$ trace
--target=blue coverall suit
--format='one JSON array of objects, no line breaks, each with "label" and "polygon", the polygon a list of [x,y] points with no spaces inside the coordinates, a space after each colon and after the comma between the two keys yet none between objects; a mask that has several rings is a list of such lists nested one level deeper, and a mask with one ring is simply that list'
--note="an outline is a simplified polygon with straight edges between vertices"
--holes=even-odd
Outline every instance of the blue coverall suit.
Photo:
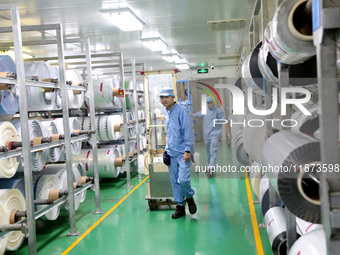
[{"label": "blue coverall suit", "polygon": [[204,141],[206,145],[207,152],[208,158],[208,163],[209,167],[216,167],[216,161],[218,150],[218,142],[221,136],[223,125],[221,124],[216,124],[214,128],[214,119],[222,119],[226,120],[225,115],[222,110],[214,105],[211,109],[207,109],[207,114],[203,116],[201,112],[196,112],[195,117],[199,118],[203,117],[203,123]]},{"label": "blue coverall suit", "polygon": [[188,110],[184,107],[175,103],[169,112],[165,107],[165,116],[167,127],[167,142],[166,149],[167,153],[171,156],[171,162],[169,168],[170,179],[171,181],[174,200],[176,202],[180,205],[184,205],[185,201],[184,198],[188,198],[192,197],[195,193],[191,187],[190,176],[190,168],[191,164],[190,160],[183,162],[183,156],[186,151],[190,151],[190,131],[191,133],[190,116]]}]

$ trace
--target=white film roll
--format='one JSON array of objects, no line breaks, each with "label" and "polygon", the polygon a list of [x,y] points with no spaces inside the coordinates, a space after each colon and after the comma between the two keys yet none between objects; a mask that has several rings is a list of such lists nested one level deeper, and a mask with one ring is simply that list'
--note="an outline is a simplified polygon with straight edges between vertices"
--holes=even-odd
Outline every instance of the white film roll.
[{"label": "white film roll", "polygon": [[[37,151],[39,152],[35,152],[31,153],[31,164],[30,168],[34,171],[38,171],[42,170],[46,162],[46,154],[48,153],[41,151]],[[43,137],[43,133],[41,124],[39,120],[29,120],[28,122],[29,132],[29,136],[30,140],[33,140],[33,138],[38,137]],[[21,137],[21,130],[20,121],[13,121],[12,123],[15,127],[17,131],[19,138],[20,142],[22,140]],[[23,171],[23,167],[20,163],[17,170],[19,171]]]},{"label": "white film roll", "polygon": [[252,189],[255,194],[259,199],[260,197],[260,186],[262,175],[260,167],[260,165],[258,162],[254,161],[251,165],[250,170],[250,176]]},{"label": "white film roll", "polygon": [[264,220],[271,245],[274,254],[286,254],[287,248],[286,226],[285,213],[285,209],[284,209],[280,207],[274,207],[269,209],[265,215]]},{"label": "white film roll", "polygon": [[[0,203],[0,225],[5,225],[9,224],[9,216],[5,207],[2,203],[1,201]],[[2,255],[4,254],[6,249],[7,243],[8,238],[6,237],[0,239],[0,254]]]},{"label": "white film roll", "polygon": [[[6,146],[8,142],[13,141],[18,141],[19,139],[16,129],[10,122],[4,122],[0,123],[0,146]],[[18,168],[18,163],[15,156],[14,158],[10,158],[2,159],[0,161],[0,178],[11,178],[16,172]]]},{"label": "white film roll", "polygon": [[[112,146],[108,148],[98,148],[98,173],[100,178],[116,178],[119,174],[120,168],[115,166],[115,159],[119,159],[119,154],[116,148]],[[72,160],[75,163],[80,163],[85,165],[86,172],[87,176],[94,176],[93,159],[92,149],[87,150],[82,150],[79,155],[73,156]]]},{"label": "white film roll", "polygon": [[[82,184],[81,179],[81,177],[83,177],[87,176],[86,171],[84,164],[74,164],[73,169],[77,182],[77,183]],[[80,203],[83,203],[85,201],[87,192],[86,191],[86,190],[80,194]]]},{"label": "white film roll", "polygon": [[270,206],[269,199],[269,180],[267,176],[263,176],[260,182],[260,202],[262,214],[265,215],[267,211],[268,211]]},{"label": "white film roll", "polygon": [[322,224],[318,224],[309,222],[303,220],[298,217],[296,217],[296,225],[297,233],[301,236],[313,231],[319,229],[323,227]]},{"label": "white film roll", "polygon": [[[56,91],[49,92],[45,92],[42,88],[31,86],[27,86],[27,97],[28,109],[29,111],[50,110],[54,108],[56,100]],[[25,68],[25,76],[28,78],[37,77],[40,82],[44,80],[44,79],[48,79],[52,78],[51,69],[49,63],[45,62],[24,62]]]},{"label": "white film roll", "polygon": [[[50,137],[54,134],[63,134],[62,130],[61,130],[59,125],[55,125],[57,124],[52,120],[43,120],[41,122],[43,129],[44,137]],[[46,150],[47,156],[46,161],[49,162],[55,162],[59,161],[61,154],[61,147],[54,147]]]},{"label": "white film roll", "polygon": [[312,255],[320,255],[327,254],[327,249],[325,233],[323,229],[322,227],[322,229],[318,229],[314,231],[312,231],[302,236],[294,243],[289,252],[289,255],[295,255],[299,254],[301,255],[305,254]]},{"label": "white film roll", "polygon": [[[49,194],[51,190],[59,190],[60,188],[60,184],[58,179],[56,175],[52,175],[46,174],[36,178],[34,185],[34,199],[37,200],[44,200],[49,199]],[[43,216],[42,218],[49,220],[54,220],[58,218],[60,211],[60,206],[54,208]],[[37,205],[36,208],[38,210],[42,209],[48,206],[49,205]],[[42,171],[43,172],[48,169],[49,165]]]},{"label": "white film roll", "polygon": [[304,220],[317,223],[321,222],[320,202],[318,176],[313,164],[320,164],[320,145],[318,141],[310,137],[295,134],[288,130],[285,130],[272,135],[266,142],[263,148],[262,169],[274,169],[271,171],[267,171],[267,175],[271,178],[274,187],[278,191],[281,198],[287,208],[298,217]]},{"label": "white film roll", "polygon": [[[68,94],[69,106],[70,109],[80,109],[84,101],[84,93],[82,90],[80,94],[75,94],[74,95],[73,90],[68,90]],[[77,86],[83,82],[82,78],[78,70],[66,70],[65,75],[66,81],[72,81],[72,86]]]},{"label": "white film roll", "polygon": [[246,118],[246,122],[249,123],[253,120],[253,126],[246,125],[243,130],[243,142],[245,151],[249,154],[251,158],[258,162],[261,162],[262,156],[262,149],[267,138],[267,129],[266,125],[258,125],[262,122],[257,121],[258,120],[262,121],[263,122],[262,123],[266,123],[265,118],[266,120],[266,116],[261,116],[253,114],[248,114]]},{"label": "white film roll", "polygon": [[312,27],[312,19],[303,11],[308,0],[286,0],[281,3],[276,12],[272,20],[268,25],[266,29],[265,36],[266,46],[264,44],[265,50],[269,50],[274,57],[279,61],[286,64],[298,64],[307,60],[317,53],[313,44]]},{"label": "white film roll", "polygon": [[[51,65],[50,68],[51,78],[53,79],[57,79],[59,82],[60,80],[59,66],[55,65]],[[61,90],[57,90],[56,93],[56,98],[55,105],[53,109],[54,110],[58,110],[62,109],[62,103],[60,93],[61,95]]]},{"label": "white film roll", "polygon": [[11,178],[9,179],[0,179],[0,188],[3,189],[16,189],[20,191],[25,198],[25,182],[23,178]]},{"label": "white film roll", "polygon": [[237,139],[235,147],[236,149],[236,155],[238,162],[245,166],[249,165],[249,156],[244,147],[244,145],[243,136],[239,136],[238,141]]},{"label": "white film roll", "polygon": [[[278,77],[276,77],[270,68],[267,64],[267,60],[269,51],[265,51],[263,48],[266,44],[265,42],[261,47],[258,54],[258,63],[259,69],[263,77],[264,77],[266,81],[272,81],[274,85],[274,86],[279,87],[279,82]],[[264,31],[268,33],[268,29]]]},{"label": "white film roll", "polygon": [[[14,189],[8,190],[10,189],[4,189],[0,190],[0,201],[3,205],[7,211],[8,216],[10,215],[13,210],[25,211],[26,207],[25,200],[22,194],[19,190]],[[8,237],[6,249],[11,251],[15,251],[20,247],[23,242],[25,237],[23,233],[20,231],[13,231]]]}]

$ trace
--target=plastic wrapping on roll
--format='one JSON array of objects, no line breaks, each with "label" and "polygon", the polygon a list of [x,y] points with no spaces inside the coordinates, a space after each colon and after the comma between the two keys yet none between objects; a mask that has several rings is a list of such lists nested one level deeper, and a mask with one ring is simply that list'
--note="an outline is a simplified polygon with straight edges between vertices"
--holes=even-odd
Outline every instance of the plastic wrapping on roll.
[{"label": "plastic wrapping on roll", "polygon": [[[276,171],[268,171],[267,174],[271,179],[273,184],[285,205],[291,212],[301,219],[312,222],[320,223],[321,219],[320,207],[319,186],[318,181],[314,181],[318,178],[317,172],[308,164],[316,164],[320,163],[320,145],[318,141],[309,137],[295,134],[288,130],[285,130],[272,135],[266,142],[263,148],[263,156],[262,165],[268,167],[276,167]],[[306,167],[309,172],[303,171]]]},{"label": "plastic wrapping on roll", "polygon": [[[53,110],[56,100],[56,91],[50,92],[45,92],[41,87],[27,86],[27,98],[28,110],[30,111],[49,110]],[[25,74],[26,78],[31,79],[34,77],[37,78],[41,83],[44,79],[48,79],[52,78],[51,71],[50,73],[51,67],[47,62],[24,62],[25,68]]]},{"label": "plastic wrapping on roll", "polygon": [[239,138],[236,142],[235,149],[236,147],[236,155],[238,162],[245,166],[249,165],[249,156],[244,147],[243,136],[239,136]]},{"label": "plastic wrapping on roll", "polygon": [[[3,122],[1,123],[0,124],[0,146],[6,146],[8,142],[13,141],[18,141],[19,137],[15,128],[12,123],[8,122]],[[16,172],[18,168],[18,163],[16,157],[12,158],[1,159],[0,162],[0,178],[11,178]]]},{"label": "plastic wrapping on roll", "polygon": [[[119,175],[120,167],[115,165],[115,159],[121,158],[116,148],[112,146],[113,147],[101,148],[98,149],[98,173],[100,178],[115,178]],[[72,157],[73,163],[82,163],[85,167],[87,176],[94,176],[93,159],[92,149],[87,150],[81,150],[80,154]]]},{"label": "plastic wrapping on roll", "polygon": [[[82,92],[79,94],[74,94],[72,90],[68,90],[68,97],[69,105],[69,109],[79,109],[83,105],[84,99],[84,91],[80,91]],[[79,71],[75,70],[66,70],[65,75],[66,81],[70,81],[72,82],[72,86],[79,86],[77,85],[83,83],[83,81]]]},{"label": "plastic wrapping on roll", "polygon": [[244,81],[244,82],[248,88],[252,88],[254,93],[259,94],[264,94],[263,87],[263,77],[260,71],[258,64],[258,56],[259,48],[261,47],[262,43],[261,41],[247,57],[244,62],[242,66],[242,77]]},{"label": "plastic wrapping on roll", "polygon": [[[73,164],[73,170],[75,177],[76,180],[78,184],[82,184],[81,177],[83,177],[87,176],[85,166],[82,164]],[[85,201],[86,195],[86,190],[81,193],[80,194],[80,203],[83,203]]]},{"label": "plastic wrapping on roll", "polygon": [[270,209],[269,209],[266,214],[264,218],[269,239],[273,252],[274,255],[278,254],[279,255],[286,254],[287,250],[286,224],[285,215],[285,209],[284,209],[280,207],[274,207]]},{"label": "plastic wrapping on roll", "polygon": [[[59,125],[55,125],[57,124],[53,121],[51,120],[43,120],[41,122],[43,129],[44,137],[50,137],[54,134],[63,134],[63,132]],[[46,161],[49,162],[55,162],[59,161],[61,154],[61,147],[54,147],[46,150],[47,156]]]},{"label": "plastic wrapping on roll", "polygon": [[260,182],[260,201],[262,214],[265,215],[267,211],[268,211],[270,207],[269,198],[269,180],[267,176],[263,176]]},{"label": "plastic wrapping on roll", "polygon": [[260,186],[262,175],[260,167],[260,165],[258,162],[254,161],[251,165],[250,170],[250,176],[252,189],[255,194],[259,199],[260,197]]},{"label": "plastic wrapping on roll", "polygon": [[[32,169],[32,171],[41,171],[43,168],[46,162],[46,157],[47,153],[42,151],[37,151],[39,152],[35,152],[31,153],[31,164],[30,169]],[[40,121],[36,120],[29,120],[28,123],[29,135],[29,139],[32,140],[36,137],[43,137],[43,133],[42,128]],[[19,140],[22,141],[21,134],[21,130],[20,121],[15,121],[13,122],[12,122],[16,129],[19,137]],[[23,171],[23,167],[20,163],[17,171]]]},{"label": "plastic wrapping on roll", "polygon": [[[261,162],[262,156],[262,149],[267,138],[267,129],[266,125],[263,125],[259,127],[246,125],[243,130],[243,142],[245,151],[249,154],[251,158],[258,162]],[[266,116],[260,116],[253,114],[248,114],[246,118],[247,123],[252,120],[256,119],[257,120],[262,120],[264,124],[265,122]]]},{"label": "plastic wrapping on roll", "polygon": [[293,115],[292,113],[291,119],[292,119],[296,120],[297,124],[298,125],[291,127],[291,131],[296,134],[302,134],[310,136],[314,136],[314,133],[318,130],[319,126],[319,113],[318,115],[319,106],[311,101],[303,105],[311,114],[312,115],[306,115],[299,110],[297,110]]},{"label": "plastic wrapping on roll", "polygon": [[[25,199],[24,198],[20,191],[15,189],[4,189],[0,190],[0,201],[3,205],[7,211],[7,215],[10,215],[13,210],[25,211],[26,209]],[[25,237],[24,234],[20,231],[14,231],[8,236],[6,249],[11,251],[15,251],[20,247],[23,242]]]},{"label": "plastic wrapping on roll", "polygon": [[10,178],[12,179],[0,179],[0,189],[16,189],[20,191],[25,198],[25,182],[23,178],[14,178],[16,179]]},{"label": "plastic wrapping on roll", "polygon": [[305,254],[312,255],[320,255],[327,254],[327,249],[325,233],[323,229],[323,228],[308,233],[300,237],[293,245],[290,249],[289,254],[290,255],[295,255],[299,254],[301,255]]},{"label": "plastic wrapping on roll", "polygon": [[[114,94],[114,88],[119,88],[119,83],[117,80],[111,79],[93,79],[94,102],[96,111],[97,110],[111,110],[117,108],[121,108],[121,100],[118,99]],[[86,96],[84,103],[84,108],[89,108],[89,100]]]},{"label": "plastic wrapping on roll", "polygon": [[[50,68],[51,78],[53,79],[57,79],[59,82],[60,80],[59,66],[55,65],[51,65]],[[62,109],[62,103],[60,93],[61,92],[60,90],[56,92],[56,98],[55,105],[53,109],[54,110],[58,110]]]},{"label": "plastic wrapping on roll", "polygon": [[268,25],[266,29],[270,29],[265,34],[265,40],[266,42],[265,49],[270,51],[275,58],[282,63],[289,64],[296,64],[304,62],[316,54],[315,48],[313,44],[312,27],[312,18],[307,15],[304,10],[307,0],[288,0],[282,2],[278,8],[272,20]]},{"label": "plastic wrapping on roll", "polygon": [[[49,175],[48,174],[37,177],[34,183],[34,187],[33,189],[34,195],[34,199],[37,200],[44,200],[49,199],[49,194],[51,190],[56,190],[60,189],[60,184],[58,179],[56,175]],[[60,212],[60,208],[61,207],[57,206],[43,216],[42,218],[49,220],[54,220],[58,218]],[[49,205],[37,205],[35,210],[39,210],[44,208],[48,206]],[[45,168],[44,171],[42,172],[45,172]]]},{"label": "plastic wrapping on roll", "polygon": [[[11,120],[13,116],[19,109],[19,103],[17,95],[7,90],[0,90],[0,120],[3,121],[7,121]],[[14,62],[11,57],[6,55],[2,55],[1,57],[0,55],[0,72],[11,72],[16,73],[16,66]]]},{"label": "plastic wrapping on roll", "polygon": [[[2,203],[1,201],[0,203],[0,225],[5,225],[9,224],[9,216],[5,207]],[[8,238],[6,237],[0,239],[0,254],[2,255],[4,254],[6,249],[7,243]]]},{"label": "plastic wrapping on roll", "polygon": [[297,233],[301,236],[313,231],[319,229],[323,227],[322,224],[318,224],[305,221],[297,217],[296,218],[296,225]]}]

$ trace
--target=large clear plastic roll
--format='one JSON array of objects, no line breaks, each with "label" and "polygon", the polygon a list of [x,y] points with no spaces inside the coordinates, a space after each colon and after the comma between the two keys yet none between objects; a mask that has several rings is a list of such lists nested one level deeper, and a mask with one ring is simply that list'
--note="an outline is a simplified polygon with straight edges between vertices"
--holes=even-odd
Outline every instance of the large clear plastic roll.
[{"label": "large clear plastic roll", "polygon": [[274,207],[270,209],[269,209],[266,214],[264,218],[269,239],[274,254],[282,255],[287,253],[287,247],[286,226],[285,213],[285,209],[284,209],[280,207]]},{"label": "large clear plastic roll", "polygon": [[[285,130],[272,135],[266,142],[263,148],[262,170],[265,165],[268,169],[267,174],[280,196],[286,207],[294,214],[298,217],[304,220],[317,223],[321,222],[320,202],[318,174],[317,174],[315,165],[320,164],[320,145],[318,141],[310,137],[295,134],[288,130]],[[268,170],[273,169],[273,171]]]},{"label": "large clear plastic roll", "polygon": [[[30,169],[32,169],[32,171],[38,171],[42,170],[46,162],[46,157],[47,153],[42,151],[37,151],[39,152],[35,152],[31,153],[31,164]],[[36,120],[30,120],[28,121],[29,133],[29,139],[32,140],[36,137],[43,137],[43,133],[42,128],[40,121]],[[12,122],[16,129],[19,136],[19,140],[21,141],[22,140],[21,135],[21,130],[20,121],[16,121]],[[23,166],[19,163],[18,170],[19,171],[23,171]]]},{"label": "large clear plastic roll", "polygon": [[0,179],[0,188],[3,189],[16,189],[20,191],[25,198],[25,182],[23,178],[12,178],[10,179]]},{"label": "large clear plastic roll", "polygon": [[[41,122],[43,129],[44,137],[50,137],[54,134],[63,134],[62,130],[61,130],[59,125],[55,125],[57,124],[53,121],[51,120],[43,120]],[[55,162],[59,161],[61,154],[61,147],[54,147],[46,150],[47,154],[46,162]]]},{"label": "large clear plastic roll", "polygon": [[246,123],[250,123],[250,122],[254,121],[253,126],[246,125],[243,130],[243,142],[245,151],[249,154],[251,158],[258,162],[261,162],[262,156],[262,149],[267,138],[267,129],[266,125],[259,126],[259,121],[256,121],[261,119],[262,123],[266,123],[265,121],[266,117],[253,114],[248,114],[246,118]]},{"label": "large clear plastic roll", "polygon": [[[36,178],[34,184],[34,199],[37,200],[44,200],[49,199],[49,197],[50,191],[55,190],[59,190],[60,188],[60,183],[56,175],[50,175],[46,174]],[[60,212],[60,208],[59,206],[54,208],[43,216],[42,218],[49,220],[54,220],[58,218]],[[48,206],[46,205],[37,205],[35,210],[39,210],[44,208]],[[48,169],[49,165],[45,167]],[[42,172],[45,172],[45,168],[44,171]]]},{"label": "large clear plastic roll", "polygon": [[255,161],[251,164],[250,169],[250,177],[252,189],[255,194],[259,199],[260,197],[260,186],[262,175],[261,169],[260,166],[261,165],[257,162]]},{"label": "large clear plastic roll", "polygon": [[[6,146],[9,142],[14,141],[18,141],[19,139],[16,129],[11,122],[3,122],[1,123],[0,124],[0,146]],[[16,172],[18,168],[18,163],[16,157],[12,158],[1,159],[0,162],[0,178],[11,178]]]},{"label": "large clear plastic roll", "polygon": [[[9,216],[6,209],[4,205],[0,202],[0,225],[5,225],[9,224]],[[6,237],[0,239],[0,254],[2,255],[4,254],[6,249],[7,243],[8,238]]]},{"label": "large clear plastic roll", "polygon": [[[59,66],[55,65],[51,65],[50,67],[51,77],[53,79],[57,79],[59,82],[60,80]],[[54,110],[58,110],[62,109],[61,92],[61,90],[60,90],[56,92],[56,98],[55,105],[53,109]]]},{"label": "large clear plastic roll", "polygon": [[263,86],[264,82],[263,81],[263,77],[260,71],[258,64],[258,56],[259,48],[261,47],[262,43],[261,41],[247,57],[244,62],[241,69],[242,75],[244,82],[248,88],[252,88],[254,93],[259,94],[264,94]]},{"label": "large clear plastic roll", "polygon": [[[18,111],[19,107],[19,103],[17,95],[7,90],[0,90],[0,120],[4,121],[7,120],[11,120],[14,114]],[[10,56],[4,55],[0,55],[0,72],[11,72],[16,73],[16,66],[14,62]]]},{"label": "large clear plastic roll", "polygon": [[318,224],[305,221],[297,217],[296,218],[296,225],[297,233],[301,236],[313,231],[319,229],[323,227],[322,224]]},{"label": "large clear plastic roll", "polygon": [[269,31],[265,32],[265,40],[266,42],[265,49],[270,51],[271,53],[279,62],[287,64],[299,64],[309,59],[317,53],[313,44],[312,18],[306,14],[305,7],[308,0],[286,0],[281,3],[276,12],[272,20],[267,27]]},{"label": "large clear plastic roll", "polygon": [[[74,91],[72,90],[68,90],[68,94],[69,106],[70,109],[80,109],[84,101],[84,93],[82,90],[80,94],[74,94]],[[82,78],[78,70],[66,70],[65,75],[66,81],[70,81],[72,82],[72,86],[77,86],[83,82]]]},{"label": "large clear plastic roll", "polygon": [[297,125],[291,128],[292,132],[296,134],[303,134],[309,136],[314,136],[314,133],[318,130],[319,126],[319,116],[318,112],[319,110],[319,106],[311,101],[303,105],[311,114],[312,115],[306,115],[298,109],[293,115],[292,113],[291,119],[292,119],[296,120],[297,124]]},{"label": "large clear plastic roll", "polygon": [[[15,189],[1,189],[0,192],[0,201],[3,205],[7,211],[7,215],[11,215],[12,211],[17,210],[21,211],[25,211],[26,209],[25,199],[24,198],[20,191]],[[23,242],[25,237],[23,233],[20,231],[14,231],[8,236],[6,249],[11,251],[15,251],[20,247]]]},{"label": "large clear plastic roll", "polygon": [[[119,100],[117,96],[118,94],[119,85],[119,81],[114,79],[93,79],[93,85],[95,109],[98,110],[111,110],[117,108],[121,108],[121,100]],[[84,106],[85,108],[89,108],[89,98],[85,97]]]},{"label": "large clear plastic roll", "polygon": [[[31,111],[48,110],[52,110],[54,107],[56,99],[56,91],[50,92],[45,92],[41,87],[27,86],[27,96],[28,110]],[[30,79],[34,78],[38,78],[38,81],[42,81],[45,79],[50,79],[52,76],[50,71],[51,69],[50,65],[46,62],[25,62],[25,74],[26,78]]]},{"label": "large clear plastic roll", "polygon": [[[119,156],[119,154],[116,148],[112,146],[108,148],[98,148],[98,172],[100,178],[116,178],[119,174],[120,168],[122,165],[122,160]],[[87,150],[82,150],[80,154],[72,157],[73,163],[80,163],[84,165],[86,170],[87,176],[94,176],[93,159],[92,149]]]},{"label": "large clear plastic roll", "polygon": [[324,228],[313,231],[312,231],[302,236],[294,243],[289,252],[289,255],[295,255],[299,254],[301,255],[305,254],[312,255],[322,255],[327,254],[327,247],[325,233],[323,229]]}]

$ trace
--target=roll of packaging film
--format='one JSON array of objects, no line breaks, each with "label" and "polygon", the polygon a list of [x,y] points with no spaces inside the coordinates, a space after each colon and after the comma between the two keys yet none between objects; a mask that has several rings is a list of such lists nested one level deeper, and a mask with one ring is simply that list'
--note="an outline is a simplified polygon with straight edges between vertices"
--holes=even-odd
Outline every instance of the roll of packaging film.
[{"label": "roll of packaging film", "polygon": [[[43,168],[46,162],[47,152],[45,151],[37,151],[39,152],[35,152],[31,153],[31,164],[30,168],[34,171],[41,171]],[[28,122],[29,132],[29,136],[30,140],[33,140],[33,138],[38,137],[43,137],[43,133],[41,124],[39,120],[29,120]],[[21,130],[20,121],[14,121],[12,122],[16,129],[19,136],[19,140],[21,141]],[[18,170],[19,172],[23,171],[23,166],[19,163]]]},{"label": "roll of packaging film", "polygon": [[[55,65],[50,65],[50,71],[52,80],[53,79],[57,79],[59,82],[60,80],[59,66]],[[62,109],[61,92],[61,90],[57,90],[56,93],[56,99],[55,104],[53,110],[58,110]]]},{"label": "roll of packaging film", "polygon": [[[262,214],[265,215],[270,208],[270,193],[269,189],[270,181],[267,175],[263,175],[261,180],[260,183],[260,202]],[[283,203],[281,201],[281,200],[277,193],[276,192],[275,205],[278,206]]]},{"label": "roll of packaging film", "polygon": [[[117,81],[113,79],[93,79],[93,85],[94,97],[95,109],[98,110],[110,110],[114,108],[121,108],[121,102],[122,101],[117,98],[118,94],[119,83],[117,83]],[[89,108],[89,98],[85,97],[84,104],[84,108]]]},{"label": "roll of packaging film", "polygon": [[260,71],[258,63],[258,56],[259,50],[262,44],[262,42],[260,42],[248,56],[245,60],[242,66],[242,77],[247,87],[253,89],[253,93],[258,94],[264,94],[263,87],[263,77]]},{"label": "roll of packaging film", "polygon": [[[54,190],[58,190],[61,188],[59,179],[58,178],[55,174],[47,174],[49,168],[54,165],[47,165],[45,169],[41,172],[45,175],[35,176],[34,177],[35,181],[34,182],[34,186],[33,190],[34,194],[34,199],[37,200],[45,200],[50,198],[49,196],[51,191]],[[42,215],[42,219],[53,220],[57,219],[59,215],[60,211],[60,206],[57,206],[51,210],[43,216]],[[49,205],[36,205],[36,210],[40,210],[48,206]]]},{"label": "roll of packaging film", "polygon": [[[98,148],[98,173],[100,178],[115,178],[119,175],[120,169],[122,165],[122,160],[116,148],[114,146],[107,148]],[[75,155],[72,159],[74,163],[82,163],[85,167],[87,176],[94,176],[93,159],[92,149],[83,149],[79,155]]]},{"label": "roll of packaging film", "polygon": [[283,255],[283,254],[287,254],[287,243],[286,226],[285,213],[285,209],[281,207],[271,207],[267,212],[264,217],[264,222],[265,222],[268,235],[271,246],[274,254]]},{"label": "roll of packaging film", "polygon": [[296,218],[296,225],[297,233],[301,236],[313,231],[319,229],[323,227],[322,224],[318,224],[305,221],[297,217]]},{"label": "roll of packaging film", "polygon": [[239,136],[238,141],[237,139],[235,147],[236,149],[236,155],[238,162],[245,166],[249,165],[249,156],[244,147],[244,143],[243,136]]},{"label": "roll of packaging film", "polygon": [[[258,126],[255,125],[253,126],[246,125],[243,130],[243,142],[245,151],[249,154],[251,158],[258,162],[261,162],[262,156],[262,149],[267,138],[267,129],[266,125]],[[252,121],[257,122],[259,122],[256,120],[261,120],[264,124],[265,122],[265,116],[261,116],[253,114],[248,114],[246,118],[246,123],[248,123]]]},{"label": "roll of packaging film", "polygon": [[[85,184],[83,183],[82,182],[82,177],[86,177],[87,176],[85,166],[82,164],[77,164],[79,163],[75,164],[74,165],[73,169],[77,182],[77,183],[81,184]],[[87,191],[82,191],[84,192],[80,193],[80,203],[83,203],[85,200]]]},{"label": "roll of packaging film", "polygon": [[1,189],[16,189],[20,191],[25,198],[25,182],[23,178],[11,178],[9,179],[0,179],[0,185]]},{"label": "roll of packaging film", "polygon": [[[51,110],[54,108],[56,100],[56,91],[46,92],[43,88],[31,86],[27,86],[27,97],[28,111]],[[50,79],[52,77],[51,73],[51,69],[50,65],[46,62],[24,62],[25,71],[25,75],[27,79],[32,79],[37,80],[41,82],[46,79]]]},{"label": "roll of packaging film", "polygon": [[[55,125],[57,124],[52,120],[45,120],[41,121],[42,126],[44,135],[44,137],[50,137],[54,134],[63,134],[62,130],[61,130],[59,125]],[[52,148],[46,149],[47,155],[46,161],[49,162],[55,162],[59,161],[61,154],[61,147],[54,147]]]},{"label": "roll of packaging film", "polygon": [[303,134],[309,136],[314,136],[314,134],[319,128],[319,113],[318,115],[319,106],[310,101],[310,102],[303,104],[303,106],[312,114],[310,115],[306,115],[298,109],[297,110],[293,115],[292,113],[291,119],[297,120],[296,121],[297,125],[292,127],[291,129],[293,133],[298,134]]},{"label": "roll of packaging film", "polygon": [[312,17],[305,12],[305,6],[308,0],[288,0],[282,2],[277,9],[272,20],[268,25],[266,29],[270,30],[264,33],[265,37],[264,40],[266,41],[265,50],[269,50],[271,53],[279,62],[287,64],[299,64],[311,58],[316,54],[314,45],[313,45],[312,22]]},{"label": "roll of packaging film", "polygon": [[[10,217],[9,216],[5,207],[1,201],[0,204],[0,225],[6,225],[10,223],[9,220]],[[8,237],[4,237],[0,239],[0,254],[2,255],[4,254],[6,249]]]},{"label": "roll of packaging film", "polygon": [[294,243],[289,252],[289,255],[305,254],[312,255],[320,255],[327,254],[327,248],[325,234],[323,228],[309,232],[302,236]]},{"label": "roll of packaging film", "polygon": [[[0,146],[7,146],[9,142],[14,141],[19,141],[19,137],[17,133],[17,131],[13,124],[9,122],[4,122],[0,123]],[[0,162],[0,178],[11,178],[16,172],[18,168],[18,164],[16,156],[11,158],[1,159]]]},{"label": "roll of packaging film", "polygon": [[319,184],[319,177],[315,167],[320,163],[320,145],[318,141],[310,137],[295,134],[288,130],[286,130],[274,134],[267,140],[263,148],[262,171],[266,170],[268,175],[286,207],[294,214],[298,217],[309,222],[320,223],[321,219],[320,207]]},{"label": "roll of packaging film", "polygon": [[[19,103],[17,95],[11,91],[7,90],[0,90],[0,120],[3,121],[7,121],[11,120],[13,116],[19,109]],[[9,72],[16,73],[16,66],[14,62],[10,56],[4,55],[0,55],[0,72]]]},{"label": "roll of packaging film", "polygon": [[[84,99],[84,91],[79,91],[79,94],[75,94],[73,90],[68,90],[68,97],[69,105],[69,109],[79,109],[83,105]],[[66,70],[65,75],[66,81],[68,81],[72,82],[72,86],[78,86],[83,83],[83,80],[78,70]]]},{"label": "roll of packaging film", "polygon": [[[121,145],[117,145],[116,148],[118,152],[119,157],[122,158],[125,156],[125,144],[119,144]],[[124,167],[120,167],[119,170],[120,173],[124,173],[125,172],[125,168]]]},{"label": "roll of packaging film", "polygon": [[[7,215],[10,216],[13,210],[25,211],[26,209],[25,199],[20,191],[15,189],[1,189],[0,192],[0,202],[4,207],[7,212]],[[6,249],[11,251],[15,251],[20,247],[23,242],[25,237],[23,233],[20,231],[14,231],[8,236]]]},{"label": "roll of packaging film", "polygon": [[251,165],[250,170],[250,177],[252,189],[255,195],[259,198],[260,198],[260,185],[262,177],[262,174],[260,165],[258,162],[254,161]]},{"label": "roll of packaging film", "polygon": [[[232,137],[231,143],[231,147],[234,148],[236,147],[236,143],[243,134],[243,132],[242,125],[232,125],[230,128],[231,133]],[[241,122],[243,121],[245,117],[243,116],[235,115],[231,115],[229,119],[229,121],[236,122]]]}]

